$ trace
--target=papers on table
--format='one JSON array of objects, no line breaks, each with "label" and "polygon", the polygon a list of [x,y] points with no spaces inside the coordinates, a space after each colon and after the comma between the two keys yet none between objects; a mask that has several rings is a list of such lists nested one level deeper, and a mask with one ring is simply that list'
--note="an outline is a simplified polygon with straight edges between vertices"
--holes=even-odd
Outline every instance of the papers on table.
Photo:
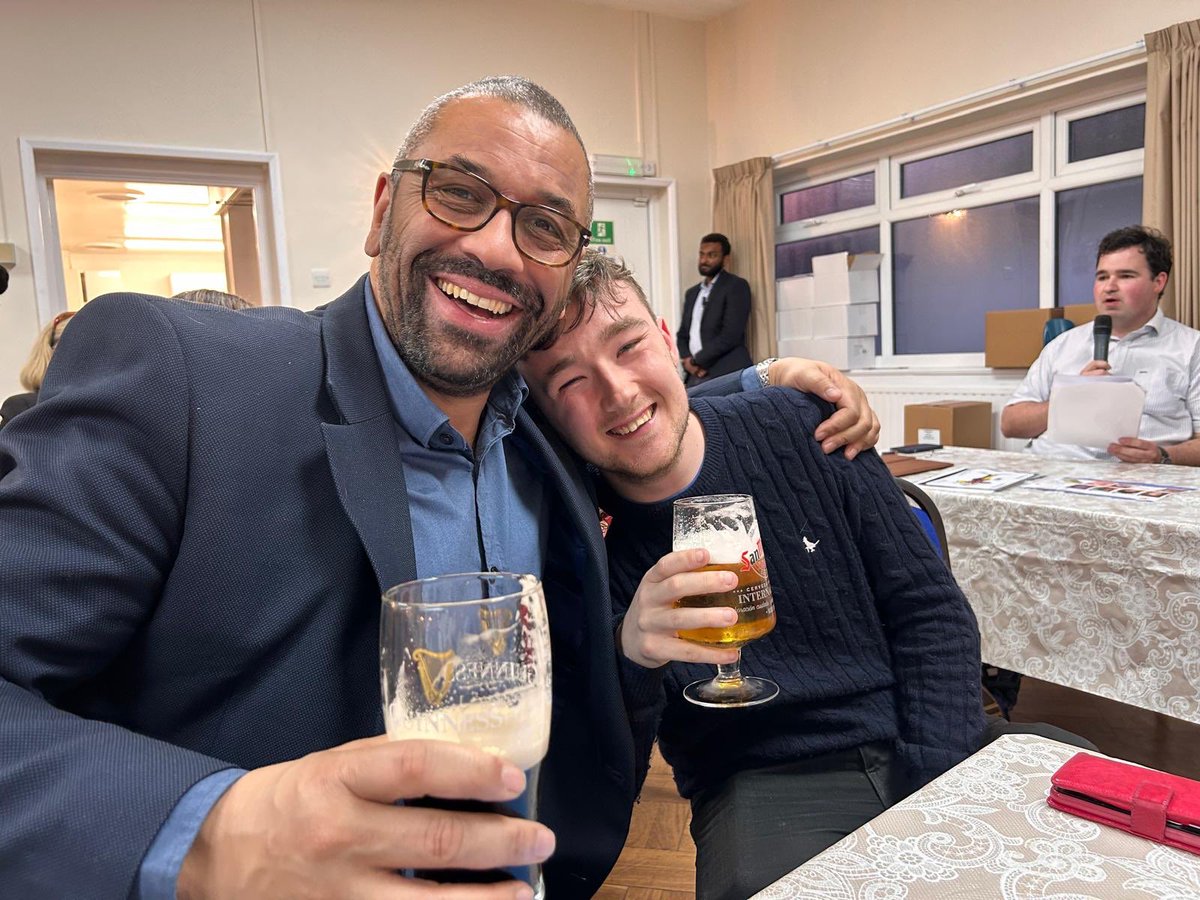
[{"label": "papers on table", "polygon": [[1044,437],[1055,442],[1103,449],[1121,437],[1134,437],[1138,435],[1146,392],[1130,378],[1123,376],[1085,376],[1060,374],[1054,377],[1049,400],[1048,424]]},{"label": "papers on table", "polygon": [[960,468],[933,477],[920,482],[923,487],[928,487],[993,492],[1036,476],[1037,473],[995,470],[982,468]]},{"label": "papers on table", "polygon": [[1058,477],[1048,476],[1028,486],[1034,489],[1056,491],[1099,497],[1134,500],[1145,502],[1153,502],[1175,494],[1192,491],[1194,487],[1116,480],[1112,480],[1066,476]]}]

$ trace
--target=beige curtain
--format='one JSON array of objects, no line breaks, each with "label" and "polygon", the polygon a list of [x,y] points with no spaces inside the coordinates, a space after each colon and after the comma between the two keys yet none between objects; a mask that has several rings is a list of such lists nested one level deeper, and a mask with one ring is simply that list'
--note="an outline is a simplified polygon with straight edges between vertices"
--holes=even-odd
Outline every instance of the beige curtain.
[{"label": "beige curtain", "polygon": [[713,230],[726,235],[732,244],[732,263],[728,268],[749,282],[752,299],[751,313],[747,331],[747,345],[755,361],[775,355],[776,331],[774,277],[774,255],[773,186],[771,158],[759,157],[714,170],[715,185],[714,194]]},{"label": "beige curtain", "polygon": [[1164,232],[1173,243],[1174,268],[1161,304],[1165,314],[1195,328],[1200,327],[1200,19],[1175,25],[1145,36],[1148,64],[1143,209],[1143,222]]}]

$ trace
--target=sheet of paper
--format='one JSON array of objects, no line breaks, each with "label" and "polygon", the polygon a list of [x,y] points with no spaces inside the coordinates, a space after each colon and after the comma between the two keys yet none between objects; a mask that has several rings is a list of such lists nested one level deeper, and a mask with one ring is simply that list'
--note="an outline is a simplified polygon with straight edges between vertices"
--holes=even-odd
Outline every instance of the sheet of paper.
[{"label": "sheet of paper", "polygon": [[1049,402],[1048,424],[1045,437],[1052,441],[1103,449],[1121,437],[1137,437],[1146,393],[1131,378],[1122,376],[1086,376],[1056,375],[1052,384]]}]

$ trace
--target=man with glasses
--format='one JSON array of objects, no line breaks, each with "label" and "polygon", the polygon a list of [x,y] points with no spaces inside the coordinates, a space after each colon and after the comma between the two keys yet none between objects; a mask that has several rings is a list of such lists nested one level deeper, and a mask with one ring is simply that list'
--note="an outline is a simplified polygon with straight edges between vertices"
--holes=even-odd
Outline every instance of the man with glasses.
[{"label": "man with glasses", "polygon": [[[240,312],[117,294],[89,303],[60,344],[37,410],[0,435],[0,719],[0,845],[5,891],[15,896],[264,897],[418,896],[431,889],[404,877],[412,869],[492,870],[546,859],[547,892],[557,900],[594,894],[620,850],[649,747],[646,677],[616,654],[596,508],[568,451],[540,430],[522,406],[526,388],[511,366],[558,321],[591,215],[591,174],[579,136],[555,98],[521,78],[480,81],[436,100],[409,132],[393,169],[377,178],[367,249],[371,273],[324,310],[256,309]],[[396,805],[397,798],[503,801],[524,789],[522,772],[482,752],[445,743],[384,741],[378,686],[378,594],[395,583],[436,574],[489,569],[543,573],[549,603],[555,694],[551,747],[541,771],[541,824],[495,815]],[[878,427],[859,394],[821,432],[828,446],[872,444]],[[471,892],[470,897],[529,897],[529,886],[509,881]],[[827,378],[809,372],[809,387],[833,388]],[[803,367],[774,364],[772,378]]]}]

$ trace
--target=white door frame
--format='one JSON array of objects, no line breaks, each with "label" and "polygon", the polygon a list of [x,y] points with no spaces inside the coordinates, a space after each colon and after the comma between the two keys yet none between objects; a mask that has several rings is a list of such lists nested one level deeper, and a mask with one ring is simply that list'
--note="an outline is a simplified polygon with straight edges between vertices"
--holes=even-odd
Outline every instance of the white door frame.
[{"label": "white door frame", "polygon": [[21,170],[33,276],[39,322],[43,324],[65,308],[66,297],[52,183],[53,178],[202,184],[254,188],[263,302],[270,305],[291,305],[279,159],[275,153],[83,141],[19,138]]},{"label": "white door frame", "polygon": [[680,272],[678,246],[677,189],[675,180],[664,178],[636,178],[621,176],[599,175],[594,177],[596,197],[629,200],[640,198],[648,199],[649,217],[650,253],[654,269],[653,284],[642,285],[654,309],[666,319],[673,332],[676,327],[680,294]]}]

